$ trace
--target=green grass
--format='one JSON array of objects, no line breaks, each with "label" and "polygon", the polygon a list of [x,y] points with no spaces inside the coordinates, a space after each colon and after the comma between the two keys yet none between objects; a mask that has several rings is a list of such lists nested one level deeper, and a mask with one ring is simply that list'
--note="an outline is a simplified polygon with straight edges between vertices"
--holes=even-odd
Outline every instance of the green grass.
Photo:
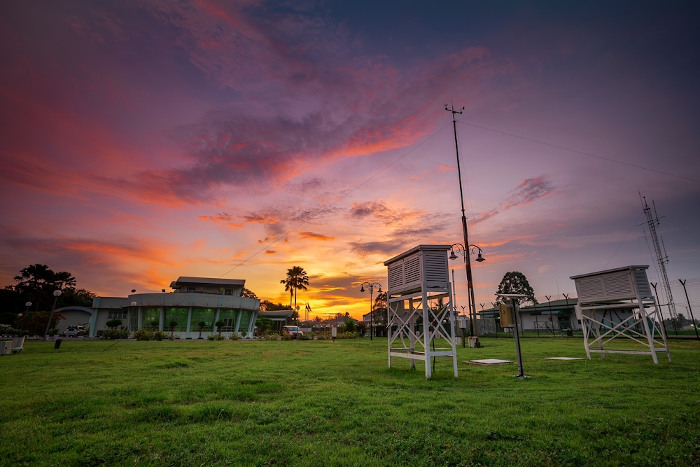
[{"label": "green grass", "polygon": [[585,357],[581,338],[522,339],[525,379],[514,378],[516,365],[485,367],[469,365],[465,361],[477,358],[516,359],[513,339],[482,337],[483,349],[459,349],[459,379],[452,378],[451,359],[438,359],[434,378],[426,381],[421,361],[413,372],[407,359],[395,359],[394,369],[387,368],[386,340],[292,341],[83,342],[66,340],[58,351],[51,343],[27,342],[22,354],[0,357],[0,464],[9,465],[175,464],[318,465],[700,465],[700,342],[671,341],[672,363],[662,353],[656,366],[650,356],[624,355],[593,356],[591,361],[548,361],[545,356]]}]

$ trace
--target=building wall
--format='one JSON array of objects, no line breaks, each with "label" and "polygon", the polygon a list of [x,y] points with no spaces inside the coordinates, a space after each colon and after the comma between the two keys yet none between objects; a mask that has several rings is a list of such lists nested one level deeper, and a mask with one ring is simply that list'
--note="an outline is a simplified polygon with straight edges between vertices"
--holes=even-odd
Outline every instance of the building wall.
[{"label": "building wall", "polygon": [[[211,334],[220,332],[224,335],[235,332],[243,337],[253,337],[260,301],[256,299],[238,296],[191,292],[132,294],[125,298],[109,297],[96,297],[93,302],[93,308],[97,313],[94,327],[91,327],[90,334],[95,336],[97,331],[107,329],[106,323],[116,314],[120,314],[123,324],[131,331],[150,328],[167,332],[171,330],[170,323],[175,321],[174,336],[186,339],[196,339],[200,337],[205,338]],[[215,324],[218,320],[225,321],[220,331]],[[205,326],[198,326],[201,321]]]}]

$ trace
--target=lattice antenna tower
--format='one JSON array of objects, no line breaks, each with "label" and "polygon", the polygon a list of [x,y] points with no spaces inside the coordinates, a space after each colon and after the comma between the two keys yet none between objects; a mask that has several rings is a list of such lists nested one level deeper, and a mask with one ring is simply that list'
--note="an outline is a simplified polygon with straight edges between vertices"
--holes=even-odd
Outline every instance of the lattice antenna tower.
[{"label": "lattice antenna tower", "polygon": [[663,238],[660,239],[656,231],[656,227],[661,224],[656,211],[655,202],[652,199],[653,211],[652,215],[652,209],[648,205],[644,196],[642,199],[643,209],[647,219],[647,224],[654,248],[655,252],[664,293],[665,293],[670,316],[672,319],[676,319],[676,314],[675,305],[672,294],[670,285],[665,266],[669,261],[663,241]]}]

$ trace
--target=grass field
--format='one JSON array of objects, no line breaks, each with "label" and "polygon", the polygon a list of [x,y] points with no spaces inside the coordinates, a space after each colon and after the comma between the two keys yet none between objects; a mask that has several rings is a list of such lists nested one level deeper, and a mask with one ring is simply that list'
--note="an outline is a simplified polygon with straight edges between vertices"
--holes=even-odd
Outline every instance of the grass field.
[{"label": "grass field", "polygon": [[515,341],[505,338],[482,338],[483,349],[459,349],[459,379],[453,379],[450,359],[438,359],[434,378],[426,381],[421,361],[413,372],[407,360],[397,358],[393,369],[386,368],[386,338],[336,341],[162,341],[65,341],[58,351],[51,343],[27,342],[23,353],[0,358],[0,462],[4,465],[92,465],[97,464],[200,465],[223,464],[266,465],[661,465],[700,465],[700,342],[692,340],[671,341],[672,363],[662,354],[656,366],[650,356],[610,355],[604,360],[558,361],[544,360],[548,356],[586,357],[581,338],[522,339],[525,379],[514,378],[516,364],[486,367],[466,364],[472,358],[499,358],[515,360]]}]

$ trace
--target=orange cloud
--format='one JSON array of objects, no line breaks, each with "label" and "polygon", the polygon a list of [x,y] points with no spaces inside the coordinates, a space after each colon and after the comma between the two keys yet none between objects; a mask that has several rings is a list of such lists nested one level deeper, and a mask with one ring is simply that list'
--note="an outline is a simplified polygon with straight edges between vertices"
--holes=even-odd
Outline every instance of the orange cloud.
[{"label": "orange cloud", "polygon": [[330,241],[335,240],[335,237],[331,237],[311,232],[299,232],[298,235],[303,238],[306,239],[311,239],[323,241]]}]

